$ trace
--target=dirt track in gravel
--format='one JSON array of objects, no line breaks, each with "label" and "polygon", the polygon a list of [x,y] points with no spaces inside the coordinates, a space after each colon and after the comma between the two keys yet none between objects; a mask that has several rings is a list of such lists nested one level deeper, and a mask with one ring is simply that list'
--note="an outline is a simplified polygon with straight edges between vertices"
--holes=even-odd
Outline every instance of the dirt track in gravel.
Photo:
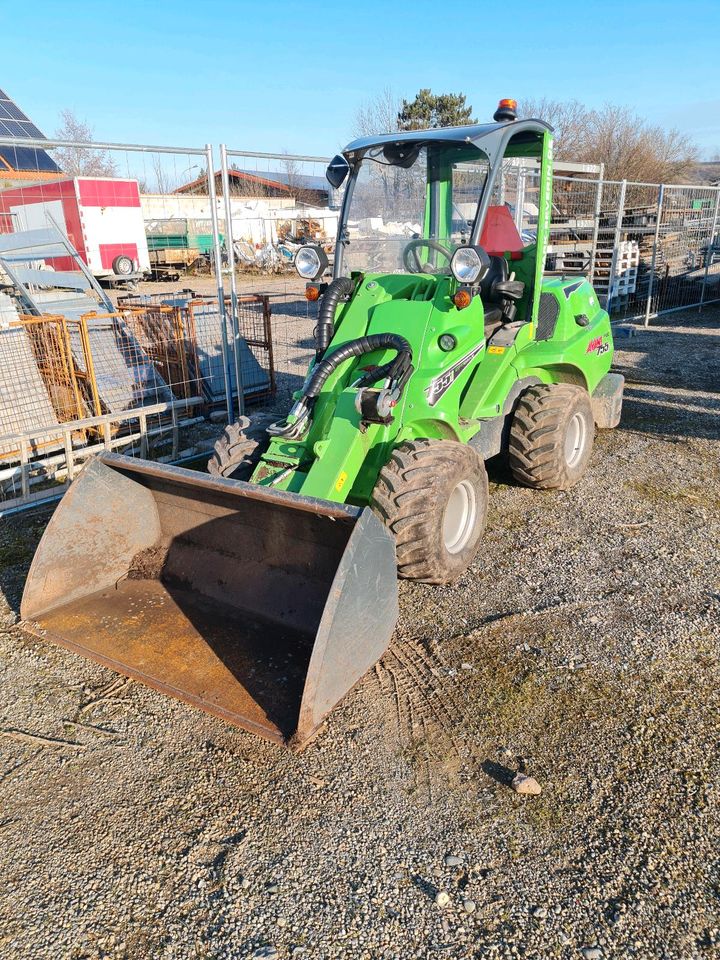
[{"label": "dirt track in gravel", "polygon": [[[29,560],[49,514],[43,511],[4,521],[0,535],[0,574],[7,607],[0,645],[0,956],[16,958],[102,958],[389,957],[688,958],[717,956],[720,949],[720,429],[720,310],[669,317],[617,346],[616,364],[629,378],[622,427],[598,436],[589,475],[569,493],[537,493],[515,486],[502,466],[491,467],[491,513],[484,547],[470,572],[450,588],[401,583],[401,615],[390,651],[333,713],[321,735],[300,756],[285,752],[51,645],[25,637],[12,622]],[[518,768],[535,776],[544,788],[540,798],[519,798],[506,785]],[[433,902],[439,890],[451,895],[445,909]]]}]

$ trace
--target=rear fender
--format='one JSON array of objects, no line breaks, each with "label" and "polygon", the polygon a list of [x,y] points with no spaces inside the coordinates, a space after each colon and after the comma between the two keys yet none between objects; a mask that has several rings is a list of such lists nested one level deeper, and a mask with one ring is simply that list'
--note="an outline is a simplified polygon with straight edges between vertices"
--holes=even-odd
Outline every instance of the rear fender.
[{"label": "rear fender", "polygon": [[552,363],[547,365],[534,367],[526,367],[517,372],[524,378],[536,378],[537,382],[548,383],[568,383],[577,385],[589,391],[588,381],[582,369],[573,364],[565,363]]},{"label": "rear fender", "polygon": [[398,442],[410,441],[418,439],[438,439],[461,440],[462,438],[458,430],[449,422],[441,419],[427,418],[412,421],[406,424],[398,435]]}]

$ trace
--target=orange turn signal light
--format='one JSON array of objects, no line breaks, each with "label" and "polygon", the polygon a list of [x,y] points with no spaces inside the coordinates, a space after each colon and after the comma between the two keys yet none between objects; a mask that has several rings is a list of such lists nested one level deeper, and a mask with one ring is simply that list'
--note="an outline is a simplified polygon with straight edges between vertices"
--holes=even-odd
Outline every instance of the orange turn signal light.
[{"label": "orange turn signal light", "polygon": [[308,301],[317,301],[320,296],[320,290],[318,286],[312,285],[307,285],[305,291],[305,296]]},{"label": "orange turn signal light", "polygon": [[452,299],[454,304],[459,311],[469,306],[472,300],[472,296],[469,291],[462,289],[455,293]]}]

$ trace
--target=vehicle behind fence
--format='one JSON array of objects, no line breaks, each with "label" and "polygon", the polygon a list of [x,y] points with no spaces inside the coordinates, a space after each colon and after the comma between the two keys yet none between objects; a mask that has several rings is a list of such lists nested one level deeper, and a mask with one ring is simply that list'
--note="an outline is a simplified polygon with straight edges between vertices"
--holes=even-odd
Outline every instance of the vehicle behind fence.
[{"label": "vehicle behind fence", "polygon": [[[331,264],[341,198],[323,177],[328,158],[200,147],[168,147],[0,139],[0,210],[0,515],[60,496],[87,458],[101,448],[173,462],[204,458],[218,428],[208,429],[208,419],[228,421],[258,403],[284,412],[293,391],[300,387],[313,354],[314,305],[307,303],[292,264],[296,253],[307,242],[322,244]],[[589,276],[613,321],[651,322],[656,315],[720,301],[720,188],[606,181],[599,167],[569,163],[556,169],[547,271]],[[516,161],[505,166],[492,203],[508,206],[519,232],[531,243],[537,223],[538,171],[530,164]]]}]

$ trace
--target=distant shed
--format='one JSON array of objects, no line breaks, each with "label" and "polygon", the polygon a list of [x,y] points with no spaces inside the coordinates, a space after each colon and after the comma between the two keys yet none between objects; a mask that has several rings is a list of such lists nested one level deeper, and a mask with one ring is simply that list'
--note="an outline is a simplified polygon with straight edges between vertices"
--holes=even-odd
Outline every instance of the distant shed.
[{"label": "distant shed", "polygon": [[[330,188],[324,176],[318,176],[274,171],[264,172],[234,169],[229,169],[230,192],[234,197],[253,198],[279,198],[292,197],[297,203],[319,207],[328,206],[330,197]],[[188,194],[206,194],[208,189],[207,177],[204,173],[202,176],[178,188],[175,193]],[[216,188],[219,195],[222,191],[222,182],[220,170],[215,174]]]}]

